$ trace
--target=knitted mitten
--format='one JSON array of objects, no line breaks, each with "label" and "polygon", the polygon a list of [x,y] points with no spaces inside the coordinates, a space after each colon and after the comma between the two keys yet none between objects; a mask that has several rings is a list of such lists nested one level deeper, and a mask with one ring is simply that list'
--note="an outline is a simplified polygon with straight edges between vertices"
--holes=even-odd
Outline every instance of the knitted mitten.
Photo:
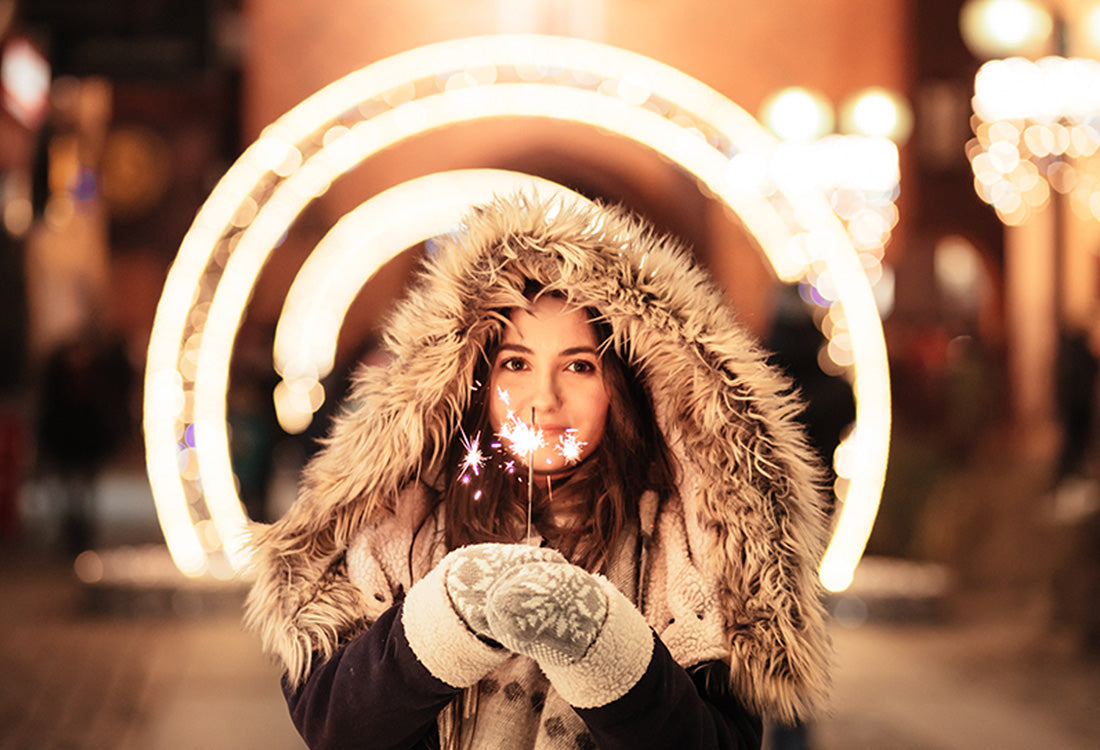
[{"label": "knitted mitten", "polygon": [[561,666],[570,664],[582,658],[596,638],[607,617],[608,605],[607,596],[592,575],[580,568],[563,562],[532,562],[511,568],[499,577],[492,588],[486,610],[488,625],[494,637],[512,651],[530,656],[540,663]]},{"label": "knitted mitten", "polygon": [[653,632],[637,608],[610,581],[565,562],[531,562],[506,570],[489,590],[485,613],[493,637],[509,649],[534,659],[561,697],[574,707],[587,708],[605,705],[625,694],[645,673],[653,652]]},{"label": "knitted mitten", "polygon": [[565,558],[555,550],[518,544],[483,543],[459,548],[448,554],[441,563],[446,571],[444,582],[447,594],[455,611],[474,633],[484,638],[498,640],[493,634],[486,617],[485,607],[490,588],[508,571],[518,566],[537,562],[561,564],[565,562]]},{"label": "knitted mitten", "polygon": [[479,544],[457,549],[445,556],[432,570],[409,589],[402,605],[402,625],[411,650],[432,675],[449,685],[462,688],[473,685],[511,656],[510,652],[500,647],[489,630],[484,610],[488,589],[501,573],[526,561],[565,560],[553,550],[515,544]]}]

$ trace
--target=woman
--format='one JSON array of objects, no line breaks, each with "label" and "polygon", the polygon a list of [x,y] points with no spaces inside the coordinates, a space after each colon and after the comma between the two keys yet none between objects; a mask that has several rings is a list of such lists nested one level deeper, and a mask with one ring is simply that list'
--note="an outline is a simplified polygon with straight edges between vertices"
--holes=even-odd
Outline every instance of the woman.
[{"label": "woman", "polygon": [[285,668],[284,688],[296,727],[312,747],[419,748],[695,748],[760,747],[761,716],[789,722],[811,710],[824,693],[827,646],[815,574],[825,531],[812,453],[795,422],[797,407],[787,382],[766,366],[762,354],[735,323],[718,290],[670,240],[656,236],[622,211],[586,204],[547,203],[518,196],[478,208],[427,264],[419,283],[401,304],[387,332],[390,364],[361,372],[348,409],[304,474],[300,498],[284,518],[255,536],[257,580],[247,604],[247,621]]}]

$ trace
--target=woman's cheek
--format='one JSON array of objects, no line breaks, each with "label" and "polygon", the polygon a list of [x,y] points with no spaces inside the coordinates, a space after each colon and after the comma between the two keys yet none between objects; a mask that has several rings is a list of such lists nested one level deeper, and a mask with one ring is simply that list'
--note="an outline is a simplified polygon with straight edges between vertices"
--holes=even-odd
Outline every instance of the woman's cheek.
[{"label": "woman's cheek", "polygon": [[489,421],[494,434],[499,434],[507,419],[507,409],[500,400],[494,399],[490,406]]}]

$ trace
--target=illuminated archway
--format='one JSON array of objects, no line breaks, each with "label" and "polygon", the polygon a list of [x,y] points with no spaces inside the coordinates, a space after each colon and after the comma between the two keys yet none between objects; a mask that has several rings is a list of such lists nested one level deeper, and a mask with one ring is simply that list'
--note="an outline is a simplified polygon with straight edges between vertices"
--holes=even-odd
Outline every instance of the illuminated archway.
[{"label": "illuminated archway", "polygon": [[[148,471],[162,527],[172,558],[186,574],[240,570],[247,562],[242,540],[246,520],[234,486],[225,421],[228,368],[234,339],[255,280],[268,256],[303,208],[339,177],[379,151],[406,138],[457,123],[496,117],[539,117],[583,123],[626,137],[672,160],[697,178],[700,188],[732,209],[760,246],[778,277],[787,282],[827,270],[837,291],[834,315],[845,322],[855,359],[850,376],[858,409],[854,429],[840,449],[846,458],[838,487],[839,511],[835,532],[822,564],[821,579],[833,591],[845,588],[861,555],[876,514],[887,460],[890,408],[885,344],[872,294],[852,243],[822,194],[768,178],[765,169],[777,143],[750,115],[699,81],[646,57],[592,42],[554,37],[502,35],[450,41],[417,49],[377,62],[324,88],[269,126],[226,173],[198,214],[169,273],[155,319],[146,370],[144,419]],[[319,379],[329,360],[276,354],[286,382]],[[400,248],[365,248],[376,268]]]}]

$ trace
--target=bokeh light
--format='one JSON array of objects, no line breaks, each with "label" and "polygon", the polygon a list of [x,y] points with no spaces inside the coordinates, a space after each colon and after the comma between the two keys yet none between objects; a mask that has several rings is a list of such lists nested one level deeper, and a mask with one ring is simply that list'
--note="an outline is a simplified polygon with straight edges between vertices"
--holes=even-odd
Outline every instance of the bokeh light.
[{"label": "bokeh light", "polygon": [[975,190],[982,199],[994,207],[1002,221],[1010,225],[1023,224],[1034,212],[1047,206],[1053,190],[1070,195],[1074,211],[1085,219],[1100,220],[1095,197],[1100,190],[1100,166],[1096,155],[1100,149],[1100,60],[1048,57],[1035,62],[1019,58],[991,61],[983,65],[975,78],[975,136],[966,146],[974,177]]},{"label": "bokeh light", "polygon": [[965,43],[979,57],[986,59],[1016,54],[1025,55],[1042,53],[1052,33],[1053,23],[1051,16],[1042,5],[1032,0],[968,0],[960,10],[960,27]]},{"label": "bokeh light", "polygon": [[799,87],[788,87],[777,92],[766,99],[761,108],[762,116],[765,125],[782,140],[795,141],[807,141],[819,138],[834,130],[834,116],[832,106],[824,96],[807,88]]},{"label": "bokeh light", "polygon": [[1085,37],[1094,57],[1100,57],[1100,2],[1096,2],[1087,10],[1082,20],[1082,25]]},{"label": "bokeh light", "polygon": [[872,87],[859,92],[848,100],[841,108],[841,127],[844,132],[889,139],[898,145],[906,142],[912,130],[912,111],[903,98],[895,92],[882,87]]}]

